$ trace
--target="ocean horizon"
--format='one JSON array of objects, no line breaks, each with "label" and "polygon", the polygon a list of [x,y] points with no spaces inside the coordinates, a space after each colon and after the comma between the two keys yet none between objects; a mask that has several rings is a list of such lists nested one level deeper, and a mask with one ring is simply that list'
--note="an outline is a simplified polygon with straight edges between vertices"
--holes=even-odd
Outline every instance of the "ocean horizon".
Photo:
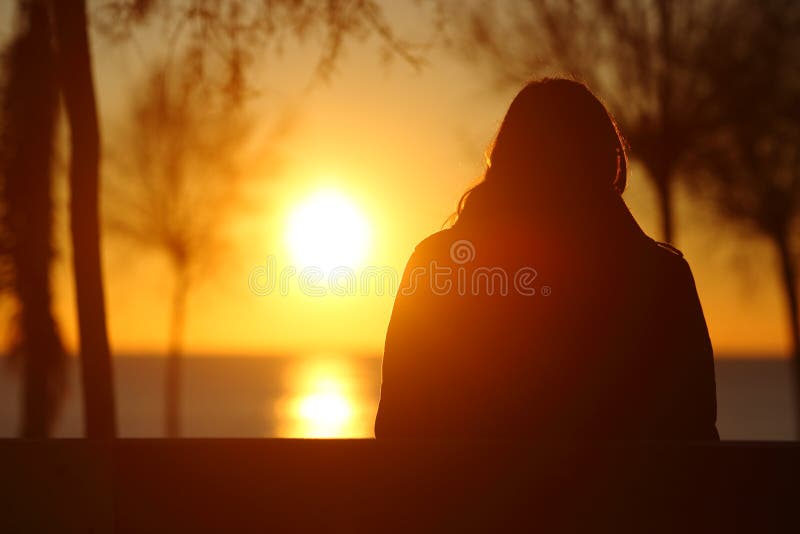
[{"label": "ocean horizon", "polygon": [[[183,358],[182,437],[317,437],[368,438],[373,436],[372,426],[380,392],[380,358],[367,356],[192,356]],[[790,359],[774,357],[742,357],[716,358],[718,426],[722,440],[794,440],[793,391]],[[120,437],[163,437],[163,396],[164,358],[152,355],[122,355],[114,358],[119,430]],[[70,357],[67,369],[67,391],[55,428],[55,437],[81,437],[83,426],[80,405],[77,359]],[[0,365],[0,438],[17,436],[19,412],[19,375],[8,365]]]}]

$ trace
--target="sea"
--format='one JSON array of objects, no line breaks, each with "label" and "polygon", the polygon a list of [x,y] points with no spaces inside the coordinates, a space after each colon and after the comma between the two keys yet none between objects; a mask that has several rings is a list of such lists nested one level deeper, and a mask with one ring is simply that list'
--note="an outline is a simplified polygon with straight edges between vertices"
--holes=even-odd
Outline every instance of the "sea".
[{"label": "sea", "polygon": [[[188,356],[183,359],[180,437],[282,437],[305,438],[368,438],[373,436],[372,428],[380,391],[380,359],[376,357],[324,356],[269,356],[265,357],[207,356]],[[795,440],[791,364],[788,359],[760,357],[746,358],[717,358],[716,365],[718,407],[718,427],[722,438],[730,440]],[[119,431],[121,437],[162,437],[164,425],[163,394],[165,365],[162,357],[127,355],[113,358]],[[67,390],[53,431],[56,437],[80,437],[83,431],[77,361],[71,357],[67,372]],[[14,369],[0,361],[0,437],[12,437],[17,434],[19,417],[19,376]]]}]

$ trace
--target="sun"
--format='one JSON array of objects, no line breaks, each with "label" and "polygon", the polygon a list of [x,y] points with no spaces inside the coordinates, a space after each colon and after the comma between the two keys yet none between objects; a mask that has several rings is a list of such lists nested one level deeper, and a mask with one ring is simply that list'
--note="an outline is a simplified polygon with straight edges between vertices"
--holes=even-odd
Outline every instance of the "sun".
[{"label": "sun", "polygon": [[288,220],[287,243],[294,261],[302,267],[317,267],[325,271],[341,266],[356,267],[364,260],[369,246],[371,234],[368,220],[349,197],[339,191],[332,189],[324,189],[316,192],[301,202],[291,213]]},{"label": "sun", "polygon": [[313,437],[322,438],[339,437],[346,434],[354,416],[350,400],[344,395],[337,391],[327,391],[323,391],[309,394],[298,401],[296,408],[296,415],[302,424],[305,437]]}]

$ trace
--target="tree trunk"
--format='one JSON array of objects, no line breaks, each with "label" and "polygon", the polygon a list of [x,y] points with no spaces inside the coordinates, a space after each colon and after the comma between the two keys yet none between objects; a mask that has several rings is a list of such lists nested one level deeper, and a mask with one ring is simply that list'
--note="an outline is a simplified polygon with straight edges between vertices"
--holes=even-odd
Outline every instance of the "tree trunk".
[{"label": "tree trunk", "polygon": [[659,209],[659,214],[661,221],[661,238],[664,242],[672,244],[674,241],[674,214],[673,191],[671,176],[669,170],[660,170],[653,173],[653,178],[655,182]]},{"label": "tree trunk", "polygon": [[188,292],[188,285],[185,266],[180,266],[175,269],[173,292],[171,306],[171,316],[169,328],[168,352],[166,361],[165,380],[165,436],[169,438],[181,437],[181,411],[180,407],[182,394],[181,382],[182,376],[181,366],[183,339],[186,313],[186,304]]},{"label": "tree trunk", "polygon": [[0,173],[3,177],[7,227],[12,237],[11,253],[14,269],[14,291],[19,302],[19,339],[15,341],[14,350],[22,357],[22,374],[20,436],[30,438],[42,438],[50,436],[64,388],[65,355],[51,310],[51,284],[49,270],[52,258],[53,207],[51,198],[53,145],[58,97],[52,46],[52,31],[46,4],[42,1],[19,2],[20,24],[24,27],[9,48],[5,66],[7,78],[2,112],[4,156]]},{"label": "tree trunk", "polygon": [[49,276],[40,272],[49,268],[49,263],[45,263],[37,272],[25,277],[27,281],[20,281],[19,285],[26,285],[28,290],[21,293],[22,308],[21,319],[21,329],[24,337],[23,344],[22,416],[20,428],[20,436],[26,438],[45,438],[51,436],[63,391],[64,355],[62,344],[50,308],[50,297]]},{"label": "tree trunk", "polygon": [[784,235],[777,235],[775,241],[780,262],[781,276],[784,288],[790,323],[790,338],[793,361],[793,368],[795,392],[795,427],[796,436],[800,438],[800,312],[798,308],[797,279],[796,281],[797,271],[794,257],[788,243],[788,237]]},{"label": "tree trunk", "polygon": [[658,36],[658,46],[662,64],[656,77],[660,125],[657,144],[653,147],[651,155],[656,161],[654,176],[656,182],[662,229],[662,238],[664,242],[672,244],[674,240],[673,205],[673,172],[676,156],[671,119],[672,107],[672,83],[671,78],[673,74],[672,32],[673,18],[672,6],[669,0],[657,0],[656,5],[659,23]]},{"label": "tree trunk", "polygon": [[85,0],[52,1],[63,98],[69,123],[71,136],[70,183],[70,216],[75,284],[80,342],[81,374],[83,389],[85,434],[90,438],[111,438],[116,436],[116,423],[110,351],[107,334],[100,248],[99,205],[99,152],[100,140],[88,38]]}]

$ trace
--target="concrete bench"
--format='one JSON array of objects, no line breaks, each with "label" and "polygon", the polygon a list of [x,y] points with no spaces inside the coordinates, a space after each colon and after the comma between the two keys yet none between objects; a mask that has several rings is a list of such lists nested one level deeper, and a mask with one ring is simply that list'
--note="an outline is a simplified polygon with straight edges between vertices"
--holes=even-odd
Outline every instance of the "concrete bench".
[{"label": "concrete bench", "polygon": [[34,441],[0,440],[0,532],[179,532],[383,531],[474,530],[511,531],[523,525],[541,531],[740,531],[767,532],[773,528],[795,533],[800,515],[800,443],[629,443],[573,444],[485,441],[481,442],[423,441],[224,439],[149,440],[125,439],[113,441],[65,440]]}]

